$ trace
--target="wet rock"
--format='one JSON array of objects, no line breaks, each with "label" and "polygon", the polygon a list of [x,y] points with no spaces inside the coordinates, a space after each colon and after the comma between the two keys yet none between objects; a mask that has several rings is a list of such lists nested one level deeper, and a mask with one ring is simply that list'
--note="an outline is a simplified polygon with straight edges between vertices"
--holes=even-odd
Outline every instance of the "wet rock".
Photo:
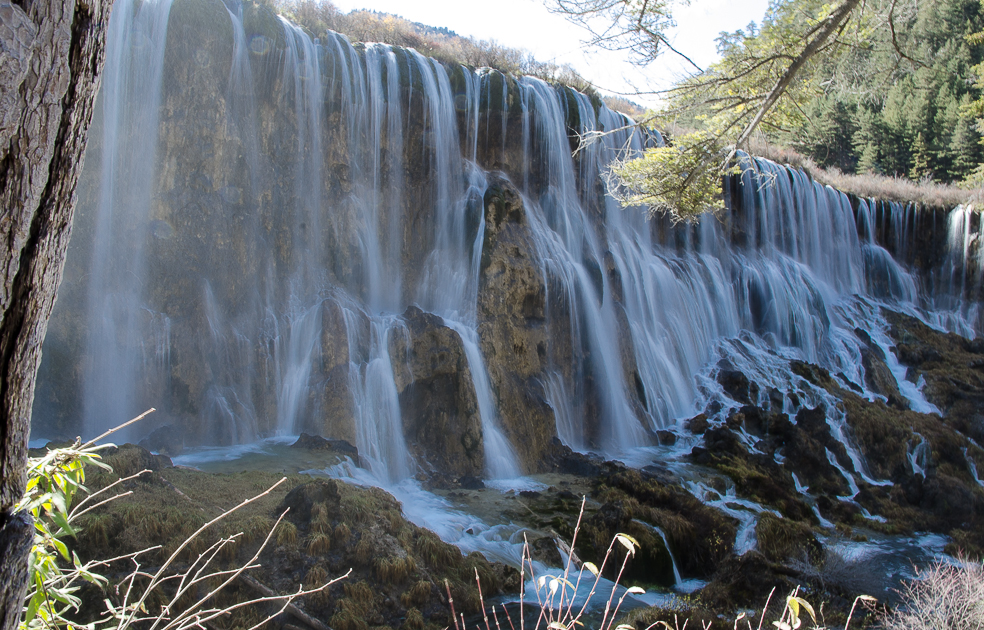
[{"label": "wet rock", "polygon": [[550,536],[541,536],[529,541],[530,554],[533,559],[543,563],[548,566],[553,567],[562,567],[564,563],[558,548],[556,540]]},{"label": "wet rock", "polygon": [[675,444],[677,440],[676,434],[670,431],[664,430],[657,430],[656,433],[657,438],[660,445],[671,446]]},{"label": "wet rock", "polygon": [[699,414],[686,422],[685,426],[687,430],[694,434],[700,435],[707,431],[710,426],[707,415],[705,414]]},{"label": "wet rock", "polygon": [[695,446],[691,453],[697,463],[708,463],[711,454],[719,455],[730,454],[737,455],[746,454],[747,450],[738,435],[731,429],[721,427],[710,429],[704,433],[704,447]]},{"label": "wet rock", "polygon": [[775,388],[770,387],[767,391],[767,398],[769,405],[770,411],[780,412],[784,409],[784,396],[782,392]]},{"label": "wet rock", "polygon": [[722,562],[709,584],[699,592],[700,599],[712,608],[729,609],[748,606],[765,600],[774,587],[777,593],[789,593],[797,586],[783,570],[757,551],[751,551],[739,557],[733,555]]},{"label": "wet rock", "polygon": [[544,459],[544,466],[548,472],[558,472],[592,478],[598,476],[602,472],[605,462],[604,458],[592,453],[587,454],[575,452],[555,437],[551,440],[550,447]]},{"label": "wet rock", "polygon": [[890,334],[896,342],[900,362],[912,367],[907,377],[915,383],[921,378],[926,381],[922,391],[927,399],[940,409],[949,422],[957,426],[966,426],[984,407],[984,373],[972,366],[972,362],[981,358],[975,344],[956,334],[936,331],[911,316],[882,310],[891,325]]},{"label": "wet rock", "polygon": [[754,404],[758,398],[759,388],[757,384],[749,380],[745,374],[732,368],[729,364],[725,363],[719,371],[716,378],[718,382],[729,396],[737,402],[745,404]]},{"label": "wet rock", "polygon": [[486,227],[482,249],[478,306],[478,333],[498,406],[504,433],[517,450],[524,468],[529,471],[541,470],[552,438],[557,434],[552,407],[547,404],[543,387],[547,363],[546,288],[541,272],[541,266],[521,198],[508,180],[491,178],[484,200]]},{"label": "wet rock", "polygon": [[769,411],[747,405],[739,410],[744,419],[744,428],[755,435],[766,438],[777,444],[784,443],[794,429],[788,415],[779,411]]},{"label": "wet rock", "polygon": [[[655,551],[648,579],[666,584],[667,558],[660,555],[661,539],[654,531],[643,532],[638,528],[659,527],[664,532],[674,553],[680,572],[685,576],[705,577],[711,574],[716,566],[732,552],[737,527],[733,519],[706,505],[677,484],[669,484],[631,469],[612,467],[603,471],[597,483],[604,492],[607,508],[599,511],[597,518],[591,521],[590,533],[578,538],[578,552],[584,560],[594,560],[594,554],[601,553],[607,548],[615,533],[622,531],[643,535]],[[646,525],[631,524],[634,519]]]},{"label": "wet rock", "polygon": [[918,367],[926,363],[933,363],[941,361],[943,358],[939,351],[932,347],[918,343],[898,343],[895,348],[898,359],[902,364]]},{"label": "wet rock", "polygon": [[623,283],[620,271],[616,263],[614,256],[611,251],[604,251],[603,261],[606,275],[608,281],[608,285],[612,298],[616,303],[621,304],[624,302],[624,296]]},{"label": "wet rock", "polygon": [[809,486],[815,495],[841,496],[850,495],[850,487],[838,469],[830,463],[827,455],[828,449],[840,464],[848,470],[852,470],[853,466],[843,444],[832,436],[827,421],[827,409],[823,404],[813,409],[803,408],[796,414],[795,423],[797,429],[786,442],[787,464],[798,476],[804,485]]},{"label": "wet rock", "polygon": [[886,397],[889,406],[898,409],[909,409],[909,402],[904,398],[899,390],[895,377],[883,359],[878,357],[878,353],[868,349],[863,349],[861,353],[862,357],[862,364],[865,374],[865,384],[870,390]]},{"label": "wet rock", "polygon": [[480,490],[486,487],[483,480],[479,477],[471,475],[466,475],[458,478],[458,484],[462,489],[473,490]]},{"label": "wet rock", "polygon": [[[691,458],[697,464],[715,468],[731,478],[739,495],[776,508],[786,517],[813,523],[816,519],[797,491],[791,475],[768,454],[751,452],[736,432],[724,427],[719,427],[707,431],[704,435],[704,446],[696,446],[692,449]],[[774,444],[764,445],[775,449]]]},{"label": "wet rock", "polygon": [[352,443],[356,441],[356,411],[355,400],[349,385],[349,364],[337,366],[323,376],[323,380],[317,383],[314,389],[316,393],[316,410],[313,415],[310,430]]},{"label": "wet rock", "polygon": [[643,467],[639,471],[643,478],[648,481],[651,480],[666,485],[679,484],[679,479],[666,465],[659,463],[654,463]]},{"label": "wet rock", "polygon": [[805,361],[794,360],[790,362],[790,368],[793,373],[814,385],[824,389],[837,388],[837,386],[827,370],[819,366],[805,362]]},{"label": "wet rock", "polygon": [[[320,363],[320,369],[326,374],[340,366],[347,365],[352,358],[362,358],[350,356],[348,326],[343,312],[339,303],[333,297],[323,301],[321,306]],[[357,313],[358,330],[352,332],[357,339],[364,339],[368,342],[369,330],[369,320],[360,310],[354,309]]]},{"label": "wet rock", "polygon": [[[670,586],[674,583],[672,559],[661,537],[651,525],[637,518],[645,510],[633,500],[606,501],[596,513],[583,520],[579,540],[583,537],[587,545],[579,544],[575,551],[601,568],[603,575],[614,580],[620,573],[626,582],[642,581]],[[632,555],[619,543],[613,544],[613,554],[603,568],[604,554],[616,533],[628,534],[639,544]]]},{"label": "wet rock", "polygon": [[160,427],[151,432],[148,436],[139,442],[138,445],[148,450],[170,457],[175,457],[181,454],[184,449],[184,430],[180,425],[174,424],[168,424]]},{"label": "wet rock", "polygon": [[354,461],[359,462],[359,453],[357,448],[346,440],[327,439],[321,436],[315,435],[310,435],[302,432],[296,442],[291,445],[291,448],[295,448],[320,451],[333,451],[345,456],[349,457]]},{"label": "wet rock", "polygon": [[454,475],[482,475],[485,469],[482,426],[477,397],[462,339],[456,331],[446,326],[442,318],[412,306],[404,311],[405,334],[393,334],[390,340],[390,353],[406,438],[411,449],[421,461],[433,469]]}]

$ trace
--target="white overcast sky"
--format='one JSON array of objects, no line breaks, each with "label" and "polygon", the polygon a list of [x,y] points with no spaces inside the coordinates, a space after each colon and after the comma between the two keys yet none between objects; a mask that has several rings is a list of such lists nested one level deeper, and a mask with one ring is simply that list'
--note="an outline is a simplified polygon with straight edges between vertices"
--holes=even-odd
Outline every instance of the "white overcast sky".
[{"label": "white overcast sky", "polygon": [[[541,0],[496,0],[492,2],[478,2],[474,0],[331,0],[342,11],[364,8],[396,14],[412,21],[453,30],[458,34],[486,40],[493,39],[507,46],[529,50],[539,60],[571,64],[583,75],[604,91],[614,93],[665,88],[685,73],[690,66],[671,53],[665,53],[663,57],[643,70],[623,61],[626,54],[593,50],[581,45],[587,33],[560,16],[549,12]],[[714,41],[720,31],[733,31],[753,21],[760,24],[769,0],[694,0],[689,7],[676,3],[673,10],[678,26],[668,34],[674,46],[704,68],[717,58]],[[642,103],[653,104],[656,98],[639,96],[632,99]]]}]

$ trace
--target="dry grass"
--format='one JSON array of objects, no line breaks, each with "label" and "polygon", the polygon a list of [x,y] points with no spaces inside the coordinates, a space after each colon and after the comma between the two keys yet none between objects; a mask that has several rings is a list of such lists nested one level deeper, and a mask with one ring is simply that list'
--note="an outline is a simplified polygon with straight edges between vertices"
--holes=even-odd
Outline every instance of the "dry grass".
[{"label": "dry grass", "polygon": [[276,533],[276,540],[278,545],[293,546],[297,544],[298,534],[297,527],[289,521],[283,520],[278,526]]},{"label": "dry grass", "polygon": [[407,608],[423,606],[429,601],[431,594],[431,583],[422,580],[417,582],[403,593],[400,597],[401,603]]},{"label": "dry grass", "polygon": [[345,522],[341,522],[334,528],[333,537],[335,544],[342,546],[346,545],[349,541],[351,537],[351,530]]},{"label": "dry grass", "polygon": [[493,40],[480,40],[460,36],[446,29],[433,28],[418,24],[395,15],[363,10],[355,10],[345,14],[327,0],[267,0],[275,10],[308,30],[316,37],[329,29],[347,35],[350,40],[360,42],[379,42],[416,50],[442,62],[492,68],[504,73],[535,76],[544,80],[562,83],[583,92],[593,92],[593,86],[570,65],[537,61],[529,51],[505,46]]},{"label": "dry grass", "polygon": [[606,96],[602,96],[602,100],[608,108],[614,111],[622,113],[627,115],[635,120],[639,120],[646,116],[646,109],[642,106],[626,98],[619,96]]},{"label": "dry grass", "polygon": [[773,145],[760,136],[750,142],[750,152],[754,155],[801,169],[820,183],[859,197],[895,201],[905,203],[916,203],[936,207],[954,207],[961,204],[971,203],[978,204],[984,203],[984,188],[965,188],[952,184],[942,184],[929,180],[917,182],[907,179],[868,173],[859,175],[844,173],[835,168],[822,169],[811,159],[791,149]]},{"label": "dry grass", "polygon": [[323,556],[331,550],[331,539],[329,535],[319,531],[314,533],[310,538],[307,551],[309,555],[316,556]]}]

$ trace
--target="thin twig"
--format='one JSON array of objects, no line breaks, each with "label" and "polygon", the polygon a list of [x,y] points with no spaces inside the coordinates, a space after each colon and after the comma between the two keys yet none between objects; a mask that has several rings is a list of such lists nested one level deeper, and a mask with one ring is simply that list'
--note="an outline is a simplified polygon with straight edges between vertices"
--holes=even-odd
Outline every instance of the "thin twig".
[{"label": "thin twig", "polygon": [[[242,502],[236,506],[224,512],[202,526],[184,541],[179,546],[164,563],[133,609],[137,610],[143,604],[164,572],[174,561],[190,542],[211,526],[237,510],[267,495],[280,485],[287,480],[283,477],[264,492]],[[274,530],[272,529],[255,556],[249,562],[254,562],[269,540]],[[122,627],[126,627],[133,621],[133,614],[130,618]],[[151,626],[150,630],[156,630],[159,621]],[[227,580],[220,588],[224,588],[228,584]]]},{"label": "thin twig", "polygon": [[82,445],[82,448],[87,448],[93,446],[102,439],[116,432],[141,420],[157,409],[151,408],[138,416],[120,425],[105,432],[97,437]]}]

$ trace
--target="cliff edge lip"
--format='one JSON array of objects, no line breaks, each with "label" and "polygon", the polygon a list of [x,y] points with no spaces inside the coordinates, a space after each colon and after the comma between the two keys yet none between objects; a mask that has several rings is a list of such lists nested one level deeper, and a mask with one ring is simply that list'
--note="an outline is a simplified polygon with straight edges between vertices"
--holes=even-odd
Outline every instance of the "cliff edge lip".
[{"label": "cliff edge lip", "polygon": [[929,209],[938,208],[948,210],[960,205],[971,205],[978,208],[984,205],[984,183],[972,185],[943,184],[931,181],[914,181],[906,178],[890,177],[874,173],[856,174],[845,173],[835,168],[821,168],[811,159],[789,148],[753,141],[749,150],[753,155],[805,172],[815,181],[850,195],[867,200],[895,202],[905,204],[915,204]]}]

